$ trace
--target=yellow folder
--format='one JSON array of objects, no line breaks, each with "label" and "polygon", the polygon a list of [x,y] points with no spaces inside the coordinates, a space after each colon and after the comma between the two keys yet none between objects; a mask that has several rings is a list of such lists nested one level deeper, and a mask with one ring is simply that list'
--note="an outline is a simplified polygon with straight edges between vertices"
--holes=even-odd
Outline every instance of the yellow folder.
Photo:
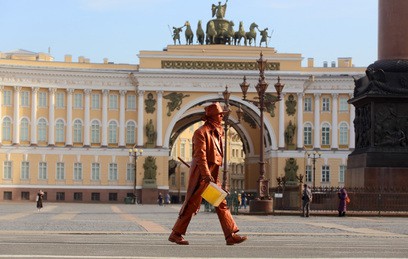
[{"label": "yellow folder", "polygon": [[224,200],[227,195],[227,193],[219,186],[213,182],[210,182],[209,184],[204,191],[201,196],[208,202],[214,206],[214,207],[218,207],[219,204]]}]

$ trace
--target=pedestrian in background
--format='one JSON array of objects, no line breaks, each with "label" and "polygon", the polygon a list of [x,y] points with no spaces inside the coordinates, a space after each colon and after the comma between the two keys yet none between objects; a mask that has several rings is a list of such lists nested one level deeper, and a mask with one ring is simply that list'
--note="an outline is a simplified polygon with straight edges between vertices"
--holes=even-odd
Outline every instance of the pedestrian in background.
[{"label": "pedestrian in background", "polygon": [[347,208],[347,200],[349,200],[347,192],[345,188],[341,188],[339,192],[338,193],[339,202],[338,211],[338,216],[341,217],[345,216]]},{"label": "pedestrian in background", "polygon": [[165,204],[170,204],[171,203],[171,199],[169,193],[167,193],[165,197]]},{"label": "pedestrian in background", "polygon": [[302,197],[302,216],[305,217],[309,217],[310,213],[310,204],[312,200],[312,193],[310,189],[307,184],[304,184],[303,187],[304,187]]},{"label": "pedestrian in background", "polygon": [[38,210],[39,213],[40,211],[43,207],[43,200],[44,192],[41,190],[39,190],[38,194],[37,192],[36,201],[36,206]]},{"label": "pedestrian in background", "polygon": [[243,192],[241,195],[241,206],[245,207],[243,208],[246,209],[247,201],[247,195]]},{"label": "pedestrian in background", "polygon": [[158,198],[157,202],[158,200],[158,205],[161,206],[163,205],[163,197],[161,193],[159,193]]}]

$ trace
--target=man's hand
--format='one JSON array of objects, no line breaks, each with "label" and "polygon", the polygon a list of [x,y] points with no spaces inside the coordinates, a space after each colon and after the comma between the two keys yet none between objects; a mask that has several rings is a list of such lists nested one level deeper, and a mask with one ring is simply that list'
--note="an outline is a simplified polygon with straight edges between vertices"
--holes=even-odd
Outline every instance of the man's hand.
[{"label": "man's hand", "polygon": [[203,181],[207,183],[211,182],[215,182],[213,177],[211,175],[207,175],[203,177]]}]

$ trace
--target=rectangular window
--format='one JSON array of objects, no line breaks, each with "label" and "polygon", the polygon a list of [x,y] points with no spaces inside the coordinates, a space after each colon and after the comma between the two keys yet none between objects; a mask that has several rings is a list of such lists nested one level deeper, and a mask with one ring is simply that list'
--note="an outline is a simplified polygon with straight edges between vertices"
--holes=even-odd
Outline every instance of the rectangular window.
[{"label": "rectangular window", "polygon": [[181,177],[180,181],[181,187],[185,187],[185,173],[183,172],[181,173]]},{"label": "rectangular window", "polygon": [[174,186],[172,187],[176,186],[176,180],[175,175],[172,175],[171,178],[171,186]]},{"label": "rectangular window", "polygon": [[118,199],[118,194],[116,193],[109,193],[109,198],[108,196],[109,201],[117,201]]},{"label": "rectangular window", "polygon": [[127,109],[130,110],[136,110],[136,96],[134,95],[127,95]]},{"label": "rectangular window", "polygon": [[186,145],[185,140],[183,140],[180,146],[180,157],[184,159],[185,158],[186,150]]},{"label": "rectangular window", "polygon": [[92,163],[91,174],[91,180],[97,181],[100,180],[100,164],[98,163]]},{"label": "rectangular window", "polygon": [[92,94],[92,98],[91,96],[92,100],[91,101],[92,109],[100,109],[100,94]]},{"label": "rectangular window", "polygon": [[330,145],[330,130],[329,126],[323,126],[322,129],[322,145]]},{"label": "rectangular window", "polygon": [[129,181],[134,181],[135,175],[134,164],[132,163],[128,163],[127,166],[126,180]]},{"label": "rectangular window", "polygon": [[3,174],[3,179],[11,179],[12,177],[12,162],[10,161],[4,161]]},{"label": "rectangular window", "polygon": [[83,108],[83,94],[81,93],[76,93],[74,96],[74,108],[81,109]]},{"label": "rectangular window", "polygon": [[311,112],[312,110],[312,98],[308,97],[304,99],[304,111],[307,112]]},{"label": "rectangular window", "polygon": [[323,97],[322,100],[322,111],[325,112],[329,112],[330,110],[330,98],[326,97]]},{"label": "rectangular window", "polygon": [[312,167],[311,165],[307,165],[306,168],[306,182],[311,182],[313,181],[312,176]]},{"label": "rectangular window", "polygon": [[112,109],[118,109],[118,95],[114,94],[110,94],[112,95],[109,95],[109,108]]},{"label": "rectangular window", "polygon": [[28,180],[29,178],[29,162],[27,161],[22,161],[21,164],[21,174],[20,176],[22,180]]},{"label": "rectangular window", "polygon": [[11,100],[12,100],[11,96],[12,92],[7,90],[6,89],[3,93],[3,101],[2,105],[6,106],[10,106],[12,105]]},{"label": "rectangular window", "polygon": [[91,200],[94,201],[100,201],[100,193],[91,193]]},{"label": "rectangular window", "polygon": [[118,180],[118,173],[117,164],[115,163],[110,163],[109,166],[109,180],[114,181],[114,180]]},{"label": "rectangular window", "polygon": [[22,193],[21,191],[21,199],[24,200],[30,200],[30,193],[28,192],[23,191]]},{"label": "rectangular window", "polygon": [[304,126],[304,145],[311,145],[312,143],[312,126],[309,124],[308,124]]},{"label": "rectangular window", "polygon": [[39,162],[39,174],[38,178],[41,180],[47,180],[48,176],[47,175],[47,163],[45,162]]},{"label": "rectangular window", "polygon": [[64,201],[65,199],[65,192],[57,192],[56,195],[56,200],[59,201]]},{"label": "rectangular window", "polygon": [[56,180],[64,180],[65,178],[65,164],[63,162],[59,162],[57,163],[56,172]]},{"label": "rectangular window", "polygon": [[78,163],[74,163],[74,180],[82,180],[82,163],[76,162]]},{"label": "rectangular window", "polygon": [[341,97],[339,100],[340,104],[339,111],[342,112],[348,112],[349,109],[348,98]]},{"label": "rectangular window", "polygon": [[12,192],[8,191],[4,191],[3,196],[3,200],[12,200]]},{"label": "rectangular window", "polygon": [[83,199],[83,193],[81,192],[74,192],[74,197],[73,195],[74,201],[82,201]]},{"label": "rectangular window", "polygon": [[29,107],[30,103],[29,100],[30,92],[28,91],[22,91],[20,94],[20,105],[23,107]]},{"label": "rectangular window", "polygon": [[347,166],[345,165],[340,165],[339,172],[339,181],[340,183],[344,183],[345,175],[347,168]]},{"label": "rectangular window", "polygon": [[65,93],[61,92],[57,92],[55,96],[56,109],[57,108],[64,108],[65,104]]},{"label": "rectangular window", "polygon": [[38,107],[44,108],[47,107],[47,92],[38,92]]},{"label": "rectangular window", "polygon": [[327,165],[323,165],[322,168],[322,182],[325,183],[331,182],[330,181],[330,167]]}]

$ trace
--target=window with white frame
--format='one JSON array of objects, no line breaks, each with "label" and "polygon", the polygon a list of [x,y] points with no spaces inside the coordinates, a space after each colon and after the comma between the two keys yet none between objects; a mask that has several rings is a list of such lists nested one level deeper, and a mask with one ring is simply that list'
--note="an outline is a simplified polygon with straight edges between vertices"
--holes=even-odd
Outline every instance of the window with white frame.
[{"label": "window with white frame", "polygon": [[62,119],[58,119],[56,122],[56,124],[55,128],[56,134],[55,138],[56,142],[64,142],[65,133],[64,132],[65,127],[64,125],[64,121]]},{"label": "window with white frame", "polygon": [[22,118],[20,124],[20,141],[28,141],[29,139],[29,122],[27,118]]},{"label": "window with white frame", "polygon": [[38,173],[39,172],[38,176],[39,180],[46,180],[48,179],[47,170],[47,163],[45,162],[39,162],[39,169]]},{"label": "window with white frame", "polygon": [[38,101],[38,107],[43,108],[47,107],[47,92],[38,92],[38,97],[37,95]]},{"label": "window with white frame", "polygon": [[328,97],[323,97],[322,100],[322,111],[325,112],[329,112],[330,110],[330,98]]},{"label": "window with white frame", "polygon": [[347,145],[349,140],[348,137],[349,134],[348,133],[349,130],[348,125],[346,122],[341,122],[339,126],[339,144],[342,145]]},{"label": "window with white frame", "polygon": [[324,123],[322,126],[322,145],[330,145],[330,125],[328,123]]},{"label": "window with white frame", "polygon": [[340,165],[339,172],[339,181],[340,183],[344,183],[345,179],[345,175],[347,168],[347,166],[345,165]]},{"label": "window with white frame", "polygon": [[323,183],[327,183],[330,182],[330,166],[327,165],[323,165],[322,168],[322,181]]},{"label": "window with white frame", "polygon": [[29,100],[30,92],[28,91],[22,91],[20,94],[20,105],[23,107],[29,107],[30,103]]},{"label": "window with white frame", "polygon": [[304,145],[311,145],[312,143],[312,127],[311,123],[305,123],[304,125],[303,136],[304,134]]},{"label": "window with white frame", "polygon": [[12,177],[12,162],[10,161],[4,161],[3,166],[3,179],[11,179]]},{"label": "window with white frame", "polygon": [[81,180],[83,179],[82,170],[82,164],[83,163],[78,162],[74,163],[74,180]]},{"label": "window with white frame", "polygon": [[132,94],[128,95],[127,96],[127,109],[130,110],[136,110],[136,95],[130,95]]},{"label": "window with white frame", "polygon": [[11,141],[11,119],[9,117],[5,117],[4,119],[3,117],[2,130],[2,141]]},{"label": "window with white frame", "polygon": [[118,109],[118,95],[116,94],[110,94],[109,97],[109,108],[112,109]]},{"label": "window with white frame", "polygon": [[348,98],[342,97],[340,97],[339,102],[340,106],[339,107],[339,111],[342,112],[348,112],[349,109]]},{"label": "window with white frame", "polygon": [[12,92],[8,90],[4,90],[6,91],[3,91],[3,101],[2,105],[7,106],[11,106],[12,104],[12,100],[11,95],[12,97]]},{"label": "window with white frame", "polygon": [[96,181],[100,180],[100,164],[98,163],[92,163],[91,168],[91,180]]},{"label": "window with white frame", "polygon": [[118,180],[118,170],[117,163],[110,163],[109,166],[109,179],[110,181],[114,181]]},{"label": "window with white frame", "polygon": [[181,187],[185,187],[185,173],[183,172],[181,172],[181,176],[179,177],[181,177],[180,181]]},{"label": "window with white frame", "polygon": [[109,144],[113,144],[117,143],[117,123],[115,121],[111,121],[109,124],[108,133],[109,131],[109,136],[108,138]]},{"label": "window with white frame", "polygon": [[97,120],[93,120],[91,124],[91,143],[94,144],[100,143],[100,125],[98,121]]},{"label": "window with white frame", "polygon": [[184,140],[182,140],[180,147],[180,157],[184,159],[186,154],[186,141]]},{"label": "window with white frame", "polygon": [[63,92],[57,92],[55,96],[56,104],[56,108],[61,108],[59,109],[65,108],[65,93]]},{"label": "window with white frame", "polygon": [[311,182],[313,181],[312,172],[312,166],[310,165],[306,165],[306,182]]},{"label": "window with white frame", "polygon": [[74,96],[74,108],[78,109],[82,109],[83,107],[83,94],[81,93],[75,93]]},{"label": "window with white frame", "polygon": [[91,108],[94,109],[100,109],[100,94],[94,93],[93,95],[92,93],[91,100]]},{"label": "window with white frame", "polygon": [[82,122],[78,119],[77,118],[74,122],[73,127],[73,139],[75,143],[81,143],[82,141]]},{"label": "window with white frame", "polygon": [[127,121],[126,132],[126,143],[129,144],[134,144],[135,142],[136,126],[135,122],[131,121],[129,121],[128,123]]},{"label": "window with white frame", "polygon": [[38,129],[38,141],[43,142],[47,141],[47,122],[44,118],[40,118],[42,119],[39,119],[37,127]]},{"label": "window with white frame", "polygon": [[57,162],[56,169],[56,180],[65,180],[65,164],[62,162]]},{"label": "window with white frame", "polygon": [[312,110],[312,98],[308,97],[307,96],[304,100],[304,111],[307,112],[311,112]]},{"label": "window with white frame", "polygon": [[134,181],[135,177],[135,168],[134,163],[127,163],[126,172],[126,180],[129,181]]},{"label": "window with white frame", "polygon": [[21,164],[21,169],[20,176],[21,180],[28,180],[29,178],[29,162],[27,161],[22,161]]}]

